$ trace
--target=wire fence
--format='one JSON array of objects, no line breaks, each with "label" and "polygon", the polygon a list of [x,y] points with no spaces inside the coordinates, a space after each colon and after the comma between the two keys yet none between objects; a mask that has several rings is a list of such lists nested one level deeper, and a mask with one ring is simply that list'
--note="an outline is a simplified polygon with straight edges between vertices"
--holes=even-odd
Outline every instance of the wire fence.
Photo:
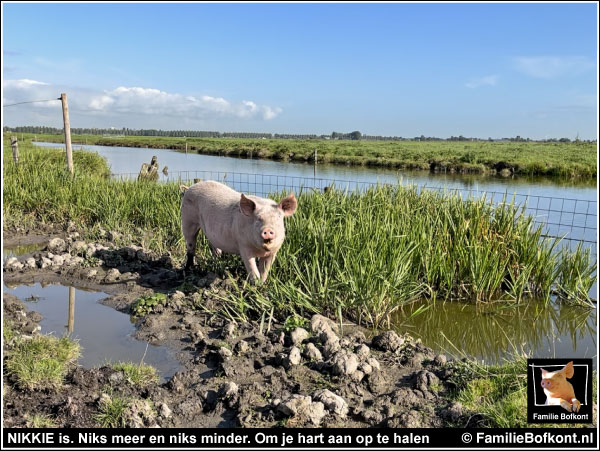
[{"label": "wire fence", "polygon": [[[484,197],[489,201],[495,204],[514,201],[519,206],[525,205],[525,212],[533,217],[533,222],[544,226],[545,237],[560,238],[570,241],[596,244],[597,216],[597,202],[593,200],[554,197],[538,195],[512,193],[432,186],[416,186],[418,191],[427,190],[460,195],[463,199]],[[385,182],[359,181],[306,177],[214,171],[196,170],[192,171],[174,171],[166,175],[160,174],[160,180],[183,183],[193,183],[195,179],[219,181],[238,191],[264,197],[283,190],[299,193],[309,190],[323,191],[329,187],[351,191],[361,191],[377,185],[393,185]],[[124,180],[137,178],[138,173],[111,174],[113,178]]]}]

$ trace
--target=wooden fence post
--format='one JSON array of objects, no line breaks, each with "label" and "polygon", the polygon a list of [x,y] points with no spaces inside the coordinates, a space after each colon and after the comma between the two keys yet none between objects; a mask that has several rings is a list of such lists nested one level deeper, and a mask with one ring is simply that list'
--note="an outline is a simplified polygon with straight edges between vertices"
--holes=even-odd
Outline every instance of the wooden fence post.
[{"label": "wooden fence post", "polygon": [[68,108],[67,97],[67,93],[62,93],[60,99],[62,103],[64,125],[65,143],[66,148],[67,166],[68,169],[73,176],[73,172],[74,173],[71,141],[70,123]]},{"label": "wooden fence post", "polygon": [[18,165],[19,160],[18,145],[17,137],[15,136],[11,136],[11,143],[13,158],[14,163]]}]

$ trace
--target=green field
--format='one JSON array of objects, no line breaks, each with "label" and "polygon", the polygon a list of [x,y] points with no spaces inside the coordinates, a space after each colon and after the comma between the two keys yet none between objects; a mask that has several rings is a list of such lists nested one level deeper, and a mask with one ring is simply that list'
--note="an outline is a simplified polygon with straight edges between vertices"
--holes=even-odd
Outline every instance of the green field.
[{"label": "green field", "polygon": [[[177,149],[190,151],[204,154],[271,159],[285,161],[313,162],[316,148],[318,163],[326,163],[447,172],[495,174],[505,169],[507,174],[526,175],[539,175],[566,178],[595,178],[597,174],[597,147],[595,143],[573,142],[569,143],[460,141],[434,141],[430,142],[408,141],[365,141],[219,138],[183,138],[128,136],[124,137],[106,137],[95,135],[72,135],[73,143],[102,145]],[[63,135],[37,134],[38,141],[64,142]],[[25,139],[32,138],[33,134],[24,134]]]},{"label": "green field", "polygon": [[[484,199],[463,201],[460,197],[428,191],[420,193],[413,187],[375,187],[363,193],[349,193],[333,190],[326,193],[306,192],[299,195],[299,211],[287,221],[286,239],[266,285],[255,287],[240,284],[224,298],[218,313],[240,319],[274,313],[283,318],[291,314],[316,312],[349,317],[364,324],[379,326],[389,321],[393,312],[404,304],[418,299],[518,303],[534,298],[549,301],[553,294],[567,302],[589,304],[588,293],[595,279],[595,265],[588,250],[554,252],[555,240],[541,240],[541,229],[508,200],[497,209]],[[21,143],[21,163],[16,167],[12,161],[9,140],[4,138],[3,211],[5,225],[65,224],[72,220],[92,239],[99,227],[130,235],[132,241],[159,252],[167,252],[183,262],[184,245],[180,229],[180,193],[176,183],[160,184],[110,180],[105,160],[94,153],[74,151],[76,174],[72,179],[66,172],[64,150],[35,148],[30,142]],[[229,273],[237,277],[246,275],[241,260],[230,256],[215,263],[210,257],[207,244],[202,237],[198,252],[200,266],[217,272],[224,277]]]}]

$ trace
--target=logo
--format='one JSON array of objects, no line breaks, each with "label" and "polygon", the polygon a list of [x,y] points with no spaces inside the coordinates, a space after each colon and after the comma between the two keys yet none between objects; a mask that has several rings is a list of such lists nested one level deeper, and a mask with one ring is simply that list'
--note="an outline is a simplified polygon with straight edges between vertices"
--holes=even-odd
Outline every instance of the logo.
[{"label": "logo", "polygon": [[528,359],[527,387],[528,403],[528,423],[592,423],[592,379],[592,359]]}]

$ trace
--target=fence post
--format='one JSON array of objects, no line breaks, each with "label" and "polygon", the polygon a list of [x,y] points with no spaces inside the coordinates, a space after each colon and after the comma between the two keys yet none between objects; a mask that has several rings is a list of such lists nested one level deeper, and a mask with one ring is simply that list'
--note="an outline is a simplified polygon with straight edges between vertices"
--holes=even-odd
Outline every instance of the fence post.
[{"label": "fence post", "polygon": [[65,143],[66,149],[67,163],[67,167],[72,176],[74,172],[71,140],[70,125],[69,114],[68,110],[67,95],[66,93],[62,93],[60,99],[62,103],[64,125]]},{"label": "fence post", "polygon": [[316,173],[317,159],[317,149],[315,146],[314,153],[314,161],[313,176],[316,177]]},{"label": "fence post", "polygon": [[15,136],[11,136],[11,143],[13,158],[14,163],[18,165],[19,160],[18,145],[17,137]]}]

